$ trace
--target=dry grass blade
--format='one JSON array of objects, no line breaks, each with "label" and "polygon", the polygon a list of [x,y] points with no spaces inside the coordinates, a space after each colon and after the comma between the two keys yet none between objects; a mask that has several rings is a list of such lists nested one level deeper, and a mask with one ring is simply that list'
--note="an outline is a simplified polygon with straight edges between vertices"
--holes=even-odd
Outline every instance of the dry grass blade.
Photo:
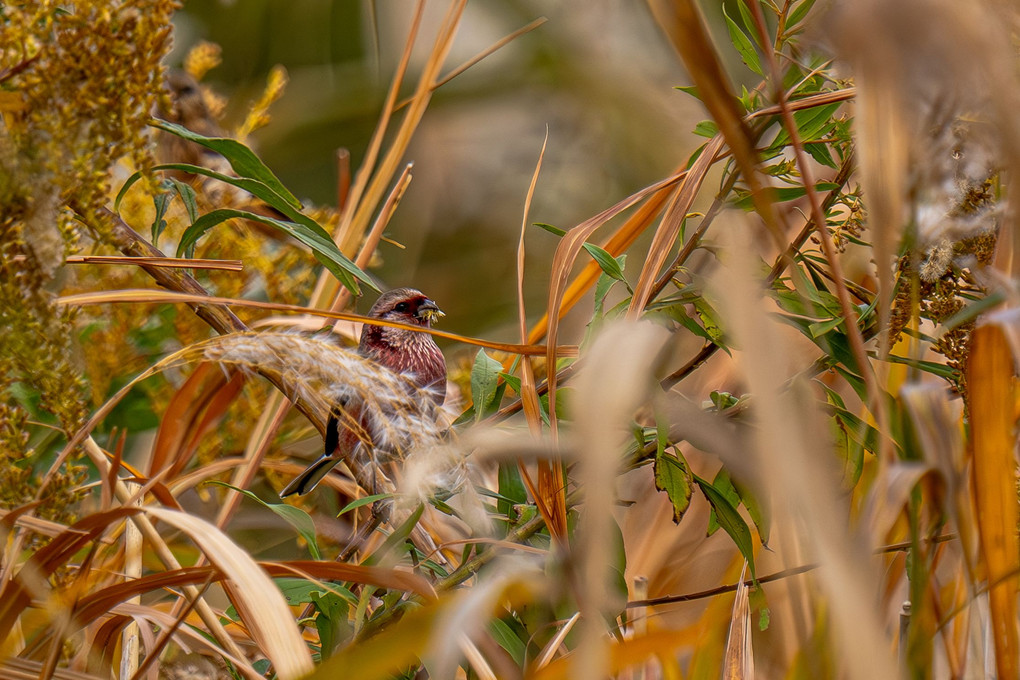
[{"label": "dry grass blade", "polygon": [[[0,660],[0,675],[7,680],[38,680],[42,675],[42,663],[37,661],[15,657]],[[51,677],[55,680],[106,680],[108,676],[94,675],[57,667],[52,673]]]},{"label": "dry grass blade", "polygon": [[[354,237],[360,240],[360,235],[364,233],[371,217],[396,172],[427,107],[439,76],[439,72],[452,46],[460,18],[466,5],[466,0],[453,0],[450,5],[439,29],[431,51],[424,65],[414,94],[390,147],[375,170],[368,162],[359,169],[351,195],[350,210],[345,215],[338,232],[344,239],[344,246],[349,246],[349,240]],[[383,119],[377,129],[377,138],[373,138],[372,148],[377,148],[381,143],[392,111],[398,84],[396,78],[384,109]],[[411,34],[400,67],[405,68],[425,3],[419,1]],[[374,170],[370,182],[367,177]],[[363,197],[360,187],[365,187]]]},{"label": "dry grass blade", "polygon": [[[517,252],[517,276],[518,316],[519,332],[522,344],[527,343],[528,339],[524,292],[525,248],[525,236],[529,220],[530,209],[546,149],[549,134],[547,128],[545,136],[526,197]],[[521,362],[521,396],[524,412],[533,435],[541,434],[541,417],[536,389],[533,368],[529,359],[523,358]]]},{"label": "dry grass blade", "polygon": [[[355,175],[354,183],[347,194],[342,220],[334,237],[340,247],[345,252],[359,240],[367,223],[367,217],[361,220],[358,227],[352,226],[356,213],[362,206],[362,199],[372,179],[371,196],[366,202],[373,207],[382,196],[382,187],[388,182],[388,176],[380,176],[373,178],[375,167],[393,112],[397,96],[408,66],[425,9],[425,0],[418,0],[403,51],[380,114],[380,120],[376,127],[362,163]],[[313,301],[323,302],[325,289],[335,283],[324,273],[318,282],[316,290],[312,297]]]},{"label": "dry grass blade", "polygon": [[227,260],[192,258],[150,257],[120,256],[68,256],[65,261],[69,264],[97,264],[128,265],[213,270],[240,271],[244,268],[241,260]]},{"label": "dry grass blade", "polygon": [[[413,163],[408,163],[394,185],[362,245],[355,263],[359,268],[364,269],[368,265],[375,250],[383,236],[384,231],[408,187],[412,178]],[[337,294],[330,308],[331,311],[338,311],[344,308],[350,299],[351,291],[343,287]]]},{"label": "dry grass blade", "polygon": [[[662,210],[673,190],[671,185],[662,188],[650,196],[646,202],[601,246],[615,258],[632,245],[651,223],[655,216]],[[602,272],[597,262],[593,260],[587,263],[582,270],[567,286],[557,312],[560,319],[581,300],[583,296],[597,281]],[[535,343],[544,338],[548,330],[549,318],[547,311],[532,328],[526,342]],[[686,173],[685,168],[679,168],[674,175],[681,177]]]},{"label": "dry grass blade", "polygon": [[723,680],[754,680],[754,664],[751,634],[751,613],[749,599],[749,588],[745,580],[746,561],[736,592],[723,662]]},{"label": "dry grass blade", "polygon": [[[358,314],[312,309],[300,306],[240,299],[155,290],[142,289],[99,292],[63,296],[55,300],[57,304],[72,306],[117,303],[147,303],[156,302],[194,304],[198,303],[233,306],[300,313],[348,321],[400,328],[417,332],[426,332],[434,336],[475,346],[529,356],[542,356],[550,350],[544,345],[522,345],[489,341],[437,330],[366,317]],[[577,356],[577,346],[562,346],[555,349],[556,355],[564,357]]]},{"label": "dry grass blade", "polygon": [[239,615],[261,650],[271,661],[277,676],[283,680],[305,676],[314,669],[310,654],[299,634],[295,621],[282,595],[268,576],[249,555],[212,524],[193,516],[170,510],[151,508],[145,511],[156,518],[185,532],[211,561],[228,576],[228,591]]},{"label": "dry grass blade", "polygon": [[579,523],[576,549],[573,554],[577,562],[578,585],[576,595],[581,615],[578,655],[575,661],[577,677],[591,678],[600,676],[608,656],[605,617],[624,604],[613,599],[610,577],[613,517],[611,500],[615,497],[614,482],[623,463],[622,452],[626,447],[635,413],[656,387],[653,373],[659,356],[669,337],[665,329],[647,322],[624,322],[605,327],[586,356],[586,366],[577,377],[577,426],[579,469],[577,478],[586,500]]},{"label": "dry grass blade", "polygon": [[[455,78],[514,40],[534,30],[548,21],[545,17],[541,17],[502,38],[464,63],[454,69],[440,80],[432,87],[433,91],[450,82]],[[407,98],[398,103],[393,110],[397,111],[408,105],[413,99]]]},{"label": "dry grass blade", "polygon": [[[548,321],[548,342],[546,352],[547,365],[555,367],[557,358],[563,356],[555,345],[557,339],[567,279],[571,269],[583,245],[595,230],[620,213],[635,205],[648,196],[669,188],[684,177],[685,172],[679,172],[645,188],[626,198],[568,231],[561,240],[554,254],[548,304],[546,314]],[[555,401],[556,372],[549,372],[550,420],[554,436],[556,432]]]},{"label": "dry grass blade", "polygon": [[1014,357],[1002,328],[994,324],[985,324],[974,330],[968,371],[973,467],[973,480],[978,526],[990,595],[990,606],[998,676],[1001,680],[1016,680],[1020,671],[1020,646],[1017,627],[1017,596],[1020,589],[1020,543],[1017,536],[1018,516],[1014,427],[1014,382],[1015,370]]},{"label": "dry grass blade", "polygon": [[[608,662],[602,670],[605,675],[614,675],[629,667],[643,663],[653,657],[667,657],[682,648],[694,646],[698,641],[701,632],[694,626],[683,630],[657,631],[643,636],[639,636],[610,645]],[[573,664],[577,653],[571,653],[556,660],[529,676],[532,680],[564,680],[579,677],[573,674]]]},{"label": "dry grass blade", "polygon": [[653,14],[680,56],[686,69],[694,81],[702,100],[732,153],[742,176],[749,185],[756,210],[778,241],[780,234],[774,222],[774,214],[765,190],[757,176],[758,158],[753,137],[745,122],[737,99],[731,90],[730,82],[712,42],[695,0],[649,0]]},{"label": "dry grass blade", "polygon": [[577,612],[561,626],[557,632],[544,647],[536,659],[533,666],[535,670],[540,670],[550,663],[562,644],[573,628],[580,617],[580,612]]},{"label": "dry grass blade", "polygon": [[717,135],[706,145],[697,159],[684,178],[673,200],[667,209],[659,228],[656,232],[646,258],[628,310],[628,319],[637,319],[649,301],[660,269],[667,259],[689,210],[700,190],[706,176],[722,146],[723,138]]},{"label": "dry grass blade", "polygon": [[[161,419],[149,466],[149,477],[158,471],[169,469],[168,478],[173,479],[184,467],[197,446],[200,437],[204,436],[225,412],[230,402],[239,392],[244,380],[240,372],[228,377],[217,364],[203,363],[198,365],[181,387],[175,393]],[[229,385],[225,395],[220,392]]]},{"label": "dry grass blade", "polygon": [[[298,560],[282,562],[259,562],[258,566],[274,578],[292,577],[360,583],[417,594],[426,599],[436,599],[435,591],[425,579],[415,574],[393,569],[370,566],[345,564],[329,561]],[[170,588],[178,588],[185,585],[201,584],[208,580],[219,581],[227,577],[218,566],[205,565],[179,568],[152,574],[109,586],[88,594],[77,603],[74,612],[75,619],[84,625],[91,623],[132,597]],[[323,589],[328,590],[329,586],[324,584]]]}]

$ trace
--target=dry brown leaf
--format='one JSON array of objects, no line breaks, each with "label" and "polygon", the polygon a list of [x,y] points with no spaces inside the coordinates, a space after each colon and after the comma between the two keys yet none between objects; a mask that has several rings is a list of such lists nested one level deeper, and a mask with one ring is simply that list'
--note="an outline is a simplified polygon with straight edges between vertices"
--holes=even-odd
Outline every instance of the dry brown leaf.
[{"label": "dry brown leaf", "polygon": [[981,548],[989,589],[993,639],[996,652],[996,665],[999,680],[1015,680],[1020,674],[1020,644],[1017,626],[1018,617],[1017,596],[1020,589],[1020,544],[1017,533],[1019,517],[1017,493],[1013,408],[1015,370],[1014,357],[1006,337],[999,325],[987,324],[977,327],[972,336],[972,347],[968,365],[968,388],[970,406],[973,483]]}]

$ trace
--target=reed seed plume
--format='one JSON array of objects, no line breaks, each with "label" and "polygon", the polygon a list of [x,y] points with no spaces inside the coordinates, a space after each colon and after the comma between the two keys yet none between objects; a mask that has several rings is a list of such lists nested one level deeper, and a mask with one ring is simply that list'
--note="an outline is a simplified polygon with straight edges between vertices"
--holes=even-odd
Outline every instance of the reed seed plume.
[{"label": "reed seed plume", "polygon": [[276,374],[290,392],[287,396],[315,404],[324,411],[330,408],[341,411],[341,420],[356,431],[363,430],[348,413],[357,405],[368,430],[358,434],[372,447],[387,457],[403,458],[409,451],[434,445],[440,441],[443,429],[436,421],[434,402],[429,391],[416,387],[412,375],[395,373],[351,349],[338,345],[331,337],[307,336],[283,332],[237,333],[221,337],[205,346],[204,355],[206,359],[244,369]]}]

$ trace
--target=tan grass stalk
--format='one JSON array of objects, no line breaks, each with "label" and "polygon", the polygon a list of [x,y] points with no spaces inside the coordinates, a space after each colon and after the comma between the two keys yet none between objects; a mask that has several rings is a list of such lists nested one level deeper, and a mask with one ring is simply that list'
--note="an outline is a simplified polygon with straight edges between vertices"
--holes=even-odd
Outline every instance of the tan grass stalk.
[{"label": "tan grass stalk", "polygon": [[[532,356],[540,356],[549,352],[550,348],[544,345],[502,343],[469,337],[434,329],[425,329],[420,326],[411,326],[397,322],[369,318],[359,314],[312,309],[300,306],[223,297],[218,297],[177,292],[146,289],[137,289],[76,294],[61,297],[56,300],[57,304],[78,306],[114,303],[150,303],[157,302],[195,304],[226,305],[280,311],[296,312],[329,318],[362,323],[367,322],[377,325],[404,329],[428,334],[460,343],[511,353]],[[577,355],[577,347],[572,345],[553,348],[557,356],[572,357]]]},{"label": "tan grass stalk", "polygon": [[[392,216],[395,212],[412,179],[411,171],[414,163],[408,163],[405,167],[385,201],[364,242],[354,263],[363,270],[368,266],[375,251]],[[346,306],[350,299],[351,292],[345,288],[338,292],[330,307],[330,311],[338,312]]]},{"label": "tan grass stalk", "polygon": [[[128,522],[125,527],[124,538],[124,578],[129,581],[140,577],[142,573],[142,562],[143,542],[141,532],[134,523]],[[141,650],[139,646],[139,630],[136,622],[132,622],[123,630],[122,637],[120,676],[121,680],[131,680],[139,668],[139,657]],[[129,600],[133,604],[141,604],[140,595]],[[138,507],[142,506],[140,499],[135,499],[132,504]],[[136,484],[127,484],[128,491],[132,491]]]},{"label": "tan grass stalk", "polygon": [[744,245],[747,231],[740,223],[731,225],[726,268],[720,272],[715,287],[734,338],[734,345],[741,348],[740,364],[749,390],[756,398],[754,410],[757,466],[773,500],[775,524],[789,527],[794,534],[793,550],[802,549],[815,553],[822,565],[817,574],[833,626],[842,667],[850,680],[867,680],[896,677],[896,667],[873,602],[878,592],[878,579],[865,536],[847,528],[847,509],[834,459],[818,453],[831,451],[824,420],[813,397],[800,382],[787,386],[787,364],[795,356],[761,302],[763,295],[762,282],[752,278],[757,262]]},{"label": "tan grass stalk", "polygon": [[578,581],[575,594],[581,615],[579,638],[573,669],[574,676],[580,678],[601,678],[608,663],[606,616],[623,603],[613,601],[609,570],[612,563],[611,547],[612,501],[615,496],[614,484],[623,462],[622,457],[634,415],[647,400],[650,390],[656,390],[653,369],[668,337],[666,330],[650,323],[620,323],[605,327],[586,355],[586,365],[577,378],[576,416],[577,453],[579,461],[577,480],[586,500],[579,522],[576,549],[573,553]]},{"label": "tan grass stalk", "polygon": [[149,508],[145,511],[155,518],[185,532],[199,547],[227,576],[227,589],[241,619],[256,642],[260,651],[272,661],[275,673],[282,680],[298,678],[308,674],[314,667],[309,651],[300,637],[293,617],[280,591],[268,576],[247,553],[211,524],[196,517],[179,512],[157,508]]},{"label": "tan grass stalk", "polygon": [[[189,598],[196,600],[196,611],[212,635],[227,653],[240,660],[244,660],[244,655],[220,623],[219,618],[204,599],[200,599],[198,591],[194,586],[187,586],[185,592]],[[179,569],[180,565],[168,546],[159,534],[147,516],[143,514],[137,514],[131,517],[160,561],[169,569]],[[101,472],[105,472],[110,466],[101,450],[90,436],[83,443],[87,454]],[[130,500],[131,494],[125,483],[118,480],[115,487],[115,494],[123,504]],[[248,678],[257,678],[261,677],[248,663],[239,663],[238,670]]]},{"label": "tan grass stalk", "polygon": [[562,625],[554,636],[549,641],[537,656],[533,666],[534,670],[540,670],[549,664],[560,649],[564,641],[573,629],[580,617],[580,612],[576,612]]},{"label": "tan grass stalk", "polygon": [[69,264],[101,264],[124,265],[122,264],[156,267],[167,267],[210,270],[240,271],[244,268],[241,260],[228,260],[192,258],[148,257],[120,256],[68,256],[64,261]]}]

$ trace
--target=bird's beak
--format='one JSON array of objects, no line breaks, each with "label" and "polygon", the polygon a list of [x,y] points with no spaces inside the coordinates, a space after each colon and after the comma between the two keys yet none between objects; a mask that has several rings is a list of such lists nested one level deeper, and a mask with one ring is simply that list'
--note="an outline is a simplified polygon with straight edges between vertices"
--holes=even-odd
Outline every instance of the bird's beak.
[{"label": "bird's beak", "polygon": [[418,307],[417,314],[418,318],[428,323],[432,323],[445,316],[445,313],[438,307],[434,301],[426,298]]}]

